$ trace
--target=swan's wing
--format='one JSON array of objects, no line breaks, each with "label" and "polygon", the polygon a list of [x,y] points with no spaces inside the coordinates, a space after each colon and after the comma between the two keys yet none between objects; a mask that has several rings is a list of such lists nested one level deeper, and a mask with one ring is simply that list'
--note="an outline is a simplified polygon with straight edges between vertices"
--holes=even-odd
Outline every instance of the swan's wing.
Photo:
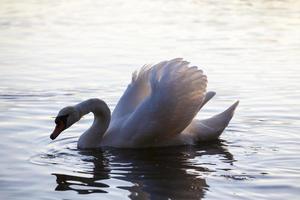
[{"label": "swan's wing", "polygon": [[199,108],[199,110],[211,99],[216,95],[216,92],[212,91],[210,91],[206,93],[201,105]]},{"label": "swan's wing", "polygon": [[114,109],[112,116],[112,120],[117,119],[118,119],[129,114],[133,112],[136,108],[146,97],[150,95],[151,89],[150,83],[149,79],[151,71],[151,65],[144,65],[139,71],[139,72],[135,71],[132,75],[132,79],[131,83],[130,83]]},{"label": "swan's wing", "polygon": [[205,94],[207,82],[207,79],[203,72],[195,67],[188,67],[189,63],[180,59],[174,59],[172,60],[163,62],[153,66],[150,70],[149,78],[150,82],[150,94],[138,105],[134,111],[123,124],[122,129],[123,135],[127,140],[132,142],[134,146],[149,144],[163,138],[171,137],[178,134],[188,126],[202,105]]}]

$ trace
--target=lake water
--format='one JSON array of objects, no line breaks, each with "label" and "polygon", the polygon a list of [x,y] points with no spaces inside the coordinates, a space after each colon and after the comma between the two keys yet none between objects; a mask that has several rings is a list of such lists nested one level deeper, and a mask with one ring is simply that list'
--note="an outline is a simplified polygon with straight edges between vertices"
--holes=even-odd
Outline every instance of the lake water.
[{"label": "lake water", "polygon": [[[300,19],[300,0],[267,0],[241,1],[191,0],[173,1],[169,0],[87,1],[64,0],[58,1],[30,1],[0,0],[0,199],[191,199],[298,199],[300,194]],[[223,110],[236,100],[240,100],[240,104],[232,121],[217,143],[188,147],[162,148],[141,150],[107,149],[92,151],[81,151],[76,148],[77,137],[91,124],[92,116],[86,117],[53,142],[48,138],[54,126],[54,118],[60,108],[94,97],[104,99],[113,109],[130,80],[132,71],[147,63],[154,63],[175,57],[182,57],[201,67],[208,76],[209,89],[218,93],[196,118],[205,118]]]}]

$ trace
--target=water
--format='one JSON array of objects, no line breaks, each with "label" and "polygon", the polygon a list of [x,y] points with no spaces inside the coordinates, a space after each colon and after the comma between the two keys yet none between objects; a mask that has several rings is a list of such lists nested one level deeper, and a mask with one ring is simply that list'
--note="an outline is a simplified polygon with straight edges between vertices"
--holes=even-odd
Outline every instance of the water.
[{"label": "water", "polygon": [[[298,199],[300,192],[300,165],[299,138],[300,124],[299,120],[300,106],[300,1],[286,1],[266,0],[244,1],[238,0],[226,1],[188,0],[176,1],[150,0],[108,1],[23,1],[1,0],[0,5],[0,167],[0,199],[187,199]],[[209,90],[217,91],[217,95],[196,118],[204,118],[221,111],[236,100],[241,100],[235,116],[218,143],[190,147],[162,148],[141,150],[105,149],[94,151],[81,151],[76,148],[77,137],[91,124],[92,116],[86,117],[53,142],[48,138],[54,126],[53,118],[62,107],[72,105],[88,98],[96,97],[104,99],[112,110],[130,80],[131,72],[146,63],[152,63],[176,57],[182,57],[201,67],[209,77]]]}]

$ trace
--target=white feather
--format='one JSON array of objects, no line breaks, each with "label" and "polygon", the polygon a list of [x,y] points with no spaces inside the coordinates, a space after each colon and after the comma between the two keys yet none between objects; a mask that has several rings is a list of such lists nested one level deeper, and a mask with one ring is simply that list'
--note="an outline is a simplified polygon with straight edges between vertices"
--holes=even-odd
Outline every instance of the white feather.
[{"label": "white feather", "polygon": [[[128,87],[117,106],[112,118],[112,122],[117,121],[117,126],[121,126],[121,132],[118,137],[114,142],[118,146],[123,146],[124,140],[128,146],[152,146],[159,141],[174,137],[179,134],[190,124],[203,102],[203,98],[205,95],[207,80],[202,71],[194,67],[191,70],[188,66],[189,62],[183,61],[180,57],[172,60],[162,62],[149,68],[142,68],[137,77]],[[121,122],[115,119],[126,116]]]}]

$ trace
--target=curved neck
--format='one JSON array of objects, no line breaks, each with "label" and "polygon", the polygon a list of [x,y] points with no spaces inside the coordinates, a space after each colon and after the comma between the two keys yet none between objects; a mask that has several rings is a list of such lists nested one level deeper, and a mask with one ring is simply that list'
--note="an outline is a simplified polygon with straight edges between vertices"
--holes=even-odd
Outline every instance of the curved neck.
[{"label": "curved neck", "polygon": [[93,148],[99,147],[103,136],[109,125],[111,117],[111,113],[110,110],[105,102],[99,99],[93,98],[95,99],[89,99],[80,103],[75,106],[77,109],[79,113],[80,118],[85,115],[91,112],[94,114],[94,120],[92,126],[86,131],[81,135],[78,141],[78,148],[82,149]]}]

